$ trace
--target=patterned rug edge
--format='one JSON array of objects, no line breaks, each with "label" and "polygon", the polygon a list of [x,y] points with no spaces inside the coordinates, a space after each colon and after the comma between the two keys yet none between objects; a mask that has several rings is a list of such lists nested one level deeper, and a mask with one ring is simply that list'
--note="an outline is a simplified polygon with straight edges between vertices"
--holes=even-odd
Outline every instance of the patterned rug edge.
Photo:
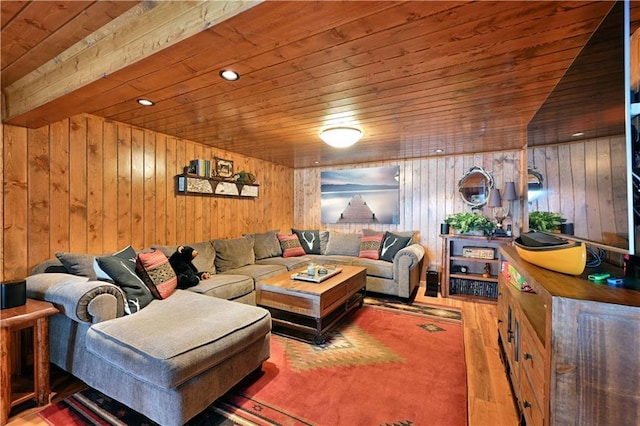
[{"label": "patterned rug edge", "polygon": [[[290,413],[280,410],[250,396],[231,390],[209,406],[200,414],[209,413],[207,425],[228,426],[272,426],[285,424],[292,426],[312,426],[313,424]],[[93,400],[92,393],[100,393],[92,388],[87,388],[55,404],[64,406],[58,410],[65,413],[58,413],[66,416],[73,415],[77,416],[72,423],[61,423],[53,421],[52,417],[46,418],[45,413],[54,412],[53,405],[37,414],[50,426],[73,425],[92,425],[121,426],[126,424],[110,413],[107,408],[103,408]],[[451,307],[414,301],[410,304],[384,298],[378,298],[367,296],[364,301],[364,306],[412,315],[424,316],[434,320],[440,320],[462,326],[462,311]],[[243,399],[260,406],[264,415],[259,416],[241,406],[237,401]],[[140,413],[133,413],[139,415],[144,425],[156,425]],[[204,424],[193,419],[184,426],[200,426]],[[114,400],[113,403],[122,405],[127,411],[134,411]],[[466,348],[463,341],[463,357]],[[468,382],[466,391],[468,395]]]}]

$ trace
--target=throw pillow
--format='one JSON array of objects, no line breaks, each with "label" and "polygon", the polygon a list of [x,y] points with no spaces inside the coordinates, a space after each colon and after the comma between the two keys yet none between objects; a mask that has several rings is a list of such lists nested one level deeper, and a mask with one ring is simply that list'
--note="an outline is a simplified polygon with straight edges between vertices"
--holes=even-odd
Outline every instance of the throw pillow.
[{"label": "throw pillow", "polygon": [[321,254],[319,230],[302,230],[292,229],[292,233],[296,234],[306,254]]},{"label": "throw pillow", "polygon": [[326,251],[330,234],[331,233],[327,230],[319,232],[320,240],[320,251],[322,255],[326,254]]},{"label": "throw pillow", "polygon": [[363,235],[361,239],[359,257],[362,258],[367,258],[377,260],[379,259],[380,249],[384,233],[374,235]]},{"label": "throw pillow", "polygon": [[380,259],[390,262],[393,262],[394,257],[398,251],[407,246],[410,241],[412,237],[404,237],[387,231],[384,236],[381,247],[380,255]]},{"label": "throw pillow", "polygon": [[280,243],[277,237],[278,230],[268,231],[269,232],[249,234],[244,237],[253,239],[253,244],[256,261],[257,260],[275,257],[283,255]]},{"label": "throw pillow", "polygon": [[126,300],[125,311],[129,315],[137,312],[149,304],[153,299],[151,292],[141,279],[136,274],[135,270],[136,268],[135,259],[126,259],[116,256],[97,257],[98,266],[124,291]]},{"label": "throw pillow", "polygon": [[146,253],[140,253],[136,258],[136,270],[139,276],[151,291],[155,298],[160,299],[165,299],[171,295],[175,290],[177,286],[177,278],[173,269],[166,256],[161,250],[156,250]]},{"label": "throw pillow", "polygon": [[[112,256],[118,257],[122,259],[129,260],[135,263],[136,253],[135,251],[130,245],[119,251],[112,254]],[[100,267],[97,261],[97,256],[93,260],[93,267],[95,275],[98,280],[113,280],[105,271],[103,271]]]},{"label": "throw pillow", "polygon": [[[418,235],[418,231],[394,231],[393,233],[396,235],[403,237],[411,237],[409,244],[412,244],[418,242],[415,237]],[[375,235],[381,232],[383,232],[373,229],[367,229],[363,228],[362,231],[363,235]]]},{"label": "throw pillow", "polygon": [[305,252],[301,245],[297,235],[295,234],[288,234],[278,233],[277,237],[280,242],[283,254],[281,255],[285,258],[292,257],[304,256]]},{"label": "throw pillow", "polygon": [[88,277],[93,280],[97,278],[93,266],[94,259],[96,255],[90,254],[60,252],[56,252],[55,255],[69,273],[75,275]]},{"label": "throw pillow", "polygon": [[255,264],[255,257],[253,247],[253,241],[243,237],[232,239],[217,239],[213,240],[214,247],[216,254],[214,263],[217,271],[222,272],[248,265]]},{"label": "throw pillow", "polygon": [[360,249],[360,241],[363,234],[357,233],[340,233],[331,231],[330,233],[329,240],[327,244],[326,255],[344,255],[358,257]]}]

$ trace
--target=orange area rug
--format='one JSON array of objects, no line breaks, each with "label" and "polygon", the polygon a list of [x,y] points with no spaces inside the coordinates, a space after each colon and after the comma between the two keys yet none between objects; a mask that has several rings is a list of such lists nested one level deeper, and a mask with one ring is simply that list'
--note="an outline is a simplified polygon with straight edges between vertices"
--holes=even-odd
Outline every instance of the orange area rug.
[{"label": "orange area rug", "polygon": [[[189,422],[190,425],[433,425],[467,425],[467,395],[462,323],[459,312],[417,304],[409,306],[376,302],[367,304],[338,326],[323,345],[314,345],[281,336],[272,336],[272,356],[263,366],[263,373],[248,378]],[[87,389],[42,411],[40,416],[52,425],[75,424],[155,424],[144,417],[91,389]],[[107,419],[105,423],[94,423],[97,417]],[[86,417],[86,421],[78,421],[76,417]]]}]

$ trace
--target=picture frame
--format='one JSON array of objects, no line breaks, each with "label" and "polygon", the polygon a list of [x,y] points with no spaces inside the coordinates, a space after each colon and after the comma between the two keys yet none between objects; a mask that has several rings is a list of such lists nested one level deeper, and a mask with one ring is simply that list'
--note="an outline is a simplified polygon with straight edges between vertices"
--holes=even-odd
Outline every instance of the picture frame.
[{"label": "picture frame", "polygon": [[219,158],[215,158],[215,170],[216,176],[224,178],[232,178],[234,174],[234,165],[232,160],[228,160]]}]

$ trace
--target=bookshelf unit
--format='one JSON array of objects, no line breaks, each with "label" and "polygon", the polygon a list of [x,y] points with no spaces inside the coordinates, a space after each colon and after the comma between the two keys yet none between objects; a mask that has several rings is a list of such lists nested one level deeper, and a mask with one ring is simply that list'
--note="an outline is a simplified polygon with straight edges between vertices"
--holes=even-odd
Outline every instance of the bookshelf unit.
[{"label": "bookshelf unit", "polygon": [[[443,275],[441,290],[442,296],[494,303],[497,301],[497,287],[500,264],[498,257],[499,246],[513,242],[511,237],[492,238],[484,236],[479,236],[447,234],[439,236],[443,239],[442,261]],[[470,257],[474,255],[464,255],[463,251],[493,251],[491,259],[484,258]],[[483,276],[486,268],[489,272],[489,276]],[[461,268],[466,268],[465,272],[458,270]]]}]

